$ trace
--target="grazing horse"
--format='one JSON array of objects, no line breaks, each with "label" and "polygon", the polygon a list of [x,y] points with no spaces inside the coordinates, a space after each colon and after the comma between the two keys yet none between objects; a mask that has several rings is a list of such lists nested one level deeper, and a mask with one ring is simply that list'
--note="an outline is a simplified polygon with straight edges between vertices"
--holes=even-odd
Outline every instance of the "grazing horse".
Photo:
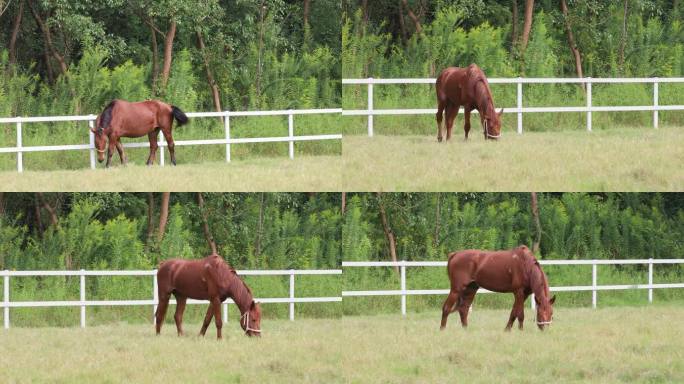
[{"label": "grazing horse", "polygon": [[261,312],[259,304],[254,301],[251,291],[243,281],[239,278],[234,269],[223,260],[221,256],[213,254],[202,259],[196,260],[172,259],[161,262],[157,274],[159,305],[155,314],[156,320],[156,333],[159,334],[163,323],[171,294],[175,296],[177,305],[174,317],[179,337],[183,335],[182,320],[187,298],[210,301],[209,306],[199,335],[204,336],[213,316],[217,330],[217,338],[222,339],[221,303],[228,297],[232,298],[241,313],[240,324],[247,336],[261,336],[260,325]]},{"label": "grazing horse", "polygon": [[501,135],[501,123],[500,119],[503,109],[496,113],[488,81],[483,72],[476,64],[472,64],[466,68],[448,67],[442,71],[436,81],[436,91],[438,106],[436,117],[438,128],[438,142],[442,142],[442,117],[446,115],[446,141],[451,138],[454,121],[461,105],[464,109],[464,126],[465,136],[467,140],[470,129],[470,114],[473,109],[478,109],[485,139],[498,139]]},{"label": "grazing horse", "polygon": [[188,122],[188,117],[178,108],[157,100],[151,100],[140,102],[129,102],[122,100],[113,100],[96,119],[96,128],[90,130],[95,134],[95,146],[98,153],[98,161],[102,162],[104,158],[106,139],[108,139],[107,160],[105,167],[109,167],[114,148],[118,151],[122,165],[126,163],[126,158],[123,147],[120,141],[120,137],[140,137],[147,134],[149,139],[150,147],[150,153],[147,161],[147,165],[153,164],[158,146],[157,140],[160,129],[162,131],[166,140],[170,154],[172,164],[176,165],[174,146],[172,135],[172,124],[175,117],[180,127]]},{"label": "grazing horse", "polygon": [[449,314],[458,310],[463,328],[467,327],[467,319],[470,307],[478,288],[482,287],[488,290],[501,293],[510,292],[514,293],[515,301],[505,330],[510,331],[516,318],[519,322],[519,329],[523,329],[524,311],[524,303],[528,296],[533,293],[536,302],[537,314],[536,322],[541,331],[552,322],[553,306],[555,299],[555,295],[549,299],[549,289],[547,279],[538,262],[530,250],[524,244],[514,249],[498,251],[467,250],[449,253],[447,270],[451,285],[450,292],[443,306],[442,311],[441,329],[445,328]]}]

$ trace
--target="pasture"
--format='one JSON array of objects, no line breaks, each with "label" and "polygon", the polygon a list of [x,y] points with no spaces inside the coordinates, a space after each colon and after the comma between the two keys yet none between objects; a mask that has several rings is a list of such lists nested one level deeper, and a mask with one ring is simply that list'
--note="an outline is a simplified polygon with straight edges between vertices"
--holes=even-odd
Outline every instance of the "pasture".
[{"label": "pasture", "polygon": [[201,164],[180,164],[176,167],[156,165],[149,167],[142,162],[130,163],[124,167],[120,166],[118,159],[112,163],[116,165],[109,169],[95,169],[40,171],[24,171],[21,175],[15,171],[0,172],[0,184],[4,191],[116,191],[206,191],[332,191],[339,190],[341,183],[341,159],[339,155],[325,156],[310,156],[300,155],[291,160],[287,158],[264,158],[245,160],[234,160],[228,164],[224,162],[213,162]]},{"label": "pasture", "polygon": [[363,135],[343,136],[343,178],[346,190],[356,191],[546,191],[671,191],[684,189],[684,168],[680,167],[684,160],[684,130],[678,126],[666,126],[659,129],[623,127],[587,132],[583,130],[544,132],[526,132],[520,135],[508,130],[498,142],[484,141],[479,123],[475,123],[469,141],[464,141],[462,128],[454,127],[454,136],[448,144],[436,142],[436,127],[431,134],[419,135],[391,136],[377,135],[371,138]]},{"label": "pasture", "polygon": [[268,320],[262,323],[264,335],[261,339],[243,337],[234,318],[224,328],[224,341],[216,341],[213,326],[209,328],[206,338],[197,338],[199,324],[185,324],[187,336],[179,338],[168,320],[159,337],[155,337],[152,325],[131,325],[125,324],[79,328],[13,328],[0,334],[0,381],[107,382],[227,382],[231,383],[300,382],[354,383],[383,382],[402,383],[435,382],[680,382],[684,380],[684,325],[676,320],[684,315],[682,306],[654,306],[588,309],[582,308],[556,308],[553,327],[544,333],[532,326],[533,316],[528,309],[525,331],[503,332],[509,310],[492,310],[475,307],[470,316],[470,328],[462,330],[453,314],[445,331],[439,332],[439,311],[435,310],[402,317],[398,315],[359,316],[327,319]]}]

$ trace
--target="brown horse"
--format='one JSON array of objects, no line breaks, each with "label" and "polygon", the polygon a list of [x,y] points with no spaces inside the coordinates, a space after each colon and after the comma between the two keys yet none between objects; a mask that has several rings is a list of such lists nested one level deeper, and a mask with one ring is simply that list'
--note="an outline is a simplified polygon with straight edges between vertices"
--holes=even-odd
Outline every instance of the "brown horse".
[{"label": "brown horse", "polygon": [[460,106],[463,106],[465,115],[464,124],[465,137],[467,140],[470,129],[470,114],[473,109],[478,109],[485,139],[498,139],[501,135],[501,123],[500,119],[503,109],[496,113],[488,81],[483,72],[476,64],[472,64],[466,68],[448,67],[442,71],[436,81],[436,90],[438,105],[436,117],[438,128],[438,141],[442,142],[442,122],[443,114],[446,114],[446,141],[451,138],[454,121],[458,113]]},{"label": "brown horse", "polygon": [[183,335],[182,320],[187,298],[202,300],[209,300],[210,304],[199,335],[204,336],[213,316],[217,330],[217,338],[222,339],[221,303],[228,297],[232,298],[241,313],[240,324],[247,336],[261,336],[260,324],[261,312],[259,304],[254,301],[251,291],[247,286],[238,276],[235,270],[218,255],[214,254],[202,259],[196,260],[170,259],[161,263],[157,272],[159,304],[156,314],[156,333],[159,334],[163,323],[171,294],[175,296],[177,305],[174,317],[179,337]]},{"label": "brown horse", "polygon": [[150,147],[150,153],[147,161],[147,165],[153,164],[158,146],[157,140],[160,129],[162,131],[166,140],[173,165],[176,165],[174,146],[172,135],[172,125],[174,117],[178,122],[179,126],[186,124],[188,120],[187,116],[178,108],[157,100],[151,100],[140,102],[129,102],[122,100],[114,100],[108,104],[96,120],[95,128],[90,130],[95,134],[95,146],[98,153],[98,161],[103,162],[106,143],[108,138],[107,161],[105,167],[109,167],[114,148],[118,151],[122,165],[126,163],[126,158],[123,147],[120,141],[120,137],[140,137],[147,134],[149,139]]},{"label": "brown horse", "polygon": [[541,331],[552,322],[553,306],[555,299],[555,295],[549,299],[549,289],[547,279],[538,262],[532,253],[524,244],[512,250],[496,251],[467,250],[450,253],[447,268],[448,275],[451,283],[451,289],[442,309],[441,329],[445,328],[448,315],[457,310],[460,315],[462,326],[467,328],[467,317],[476,292],[481,287],[494,292],[510,292],[514,293],[515,301],[505,330],[510,330],[516,318],[519,322],[519,329],[523,329],[524,311],[524,303],[528,296],[533,293],[536,302],[537,314],[536,322]]}]

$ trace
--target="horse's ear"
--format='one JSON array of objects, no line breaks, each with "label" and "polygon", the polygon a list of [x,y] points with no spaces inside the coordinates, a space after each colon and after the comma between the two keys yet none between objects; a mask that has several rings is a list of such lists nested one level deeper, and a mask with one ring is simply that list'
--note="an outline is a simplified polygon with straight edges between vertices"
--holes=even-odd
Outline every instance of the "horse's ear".
[{"label": "horse's ear", "polygon": [[556,295],[554,294],[550,300],[549,302],[552,306],[555,303]]},{"label": "horse's ear", "polygon": [[96,132],[95,128],[90,128],[90,130],[92,133],[96,133]]},{"label": "horse's ear", "polygon": [[497,115],[499,116],[497,117],[501,117],[501,116],[503,113],[504,109],[502,108],[501,108]]}]

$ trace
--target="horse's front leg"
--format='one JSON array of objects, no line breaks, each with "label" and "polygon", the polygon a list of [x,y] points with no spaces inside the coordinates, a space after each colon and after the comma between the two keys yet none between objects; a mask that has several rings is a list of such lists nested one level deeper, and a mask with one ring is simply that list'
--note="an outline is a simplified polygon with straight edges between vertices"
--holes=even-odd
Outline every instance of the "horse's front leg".
[{"label": "horse's front leg", "polygon": [[523,312],[524,298],[524,293],[520,291],[514,291],[514,298],[515,298],[514,302],[509,319],[505,329],[506,331],[510,331],[516,318]]},{"label": "horse's front leg", "polygon": [[187,297],[179,295],[180,294],[175,294],[176,299],[177,303],[176,310],[174,315],[174,319],[177,327],[178,336],[183,336],[184,333],[182,329],[182,320],[185,307],[187,299]]},{"label": "horse's front leg", "polygon": [[223,321],[222,323],[221,307],[221,303],[220,299],[217,297],[212,300],[214,313],[215,322],[217,330],[217,339],[222,339],[222,327]]},{"label": "horse's front leg", "polygon": [[523,296],[521,306],[520,304],[519,312],[517,317],[519,324],[519,330],[523,330],[524,314],[524,304],[527,299],[529,295],[530,294],[525,293]]},{"label": "horse's front leg", "polygon": [[105,166],[107,168],[109,167],[111,163],[111,159],[115,148],[116,148],[116,144],[118,140],[118,138],[114,137],[110,137],[108,145],[107,154],[107,160]]},{"label": "horse's front leg", "polygon": [[120,157],[121,164],[124,165],[127,163],[127,158],[126,158],[122,143],[121,144],[120,140],[116,142],[116,148]]},{"label": "horse's front leg", "polygon": [[464,126],[465,140],[467,140],[468,139],[468,135],[471,128],[470,116],[472,109],[464,106]]},{"label": "horse's front leg", "polygon": [[201,328],[200,335],[204,336],[213,316],[214,313],[213,304],[211,301],[207,310],[203,324]]}]

